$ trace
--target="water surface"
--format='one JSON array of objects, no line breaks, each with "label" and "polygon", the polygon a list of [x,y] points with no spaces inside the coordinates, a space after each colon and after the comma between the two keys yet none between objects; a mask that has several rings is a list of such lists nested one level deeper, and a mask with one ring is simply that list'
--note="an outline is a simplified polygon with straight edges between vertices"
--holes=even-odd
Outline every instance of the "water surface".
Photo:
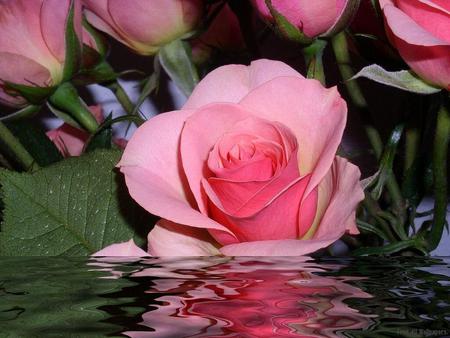
[{"label": "water surface", "polygon": [[450,337],[450,258],[389,258],[331,259],[288,258],[210,257],[174,259],[150,258],[141,260],[104,258],[3,258],[0,262],[0,337],[262,337]]}]

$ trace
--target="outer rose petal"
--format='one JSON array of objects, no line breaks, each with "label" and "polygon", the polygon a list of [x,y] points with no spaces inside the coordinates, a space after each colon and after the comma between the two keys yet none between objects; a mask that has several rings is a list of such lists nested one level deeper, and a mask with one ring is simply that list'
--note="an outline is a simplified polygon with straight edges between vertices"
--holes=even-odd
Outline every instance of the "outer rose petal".
[{"label": "outer rose petal", "polygon": [[193,228],[189,226],[180,225],[163,219],[158,222],[148,236],[148,251],[154,256],[210,256],[219,254],[219,252],[214,241],[205,230]]},{"label": "outer rose petal", "polygon": [[315,221],[319,221],[320,223],[312,238],[313,240],[333,237],[337,240],[347,229],[352,234],[357,234],[359,233],[355,224],[355,210],[358,204],[364,197],[364,193],[360,181],[360,172],[357,166],[353,165],[345,159],[340,157],[336,157],[334,163],[324,179],[319,186],[319,194],[318,209]]},{"label": "outer rose petal", "polygon": [[51,83],[50,73],[44,66],[26,57],[16,54],[5,52],[0,52],[0,102],[14,106],[19,106],[25,103],[24,99],[20,97],[11,96],[4,92],[1,87],[3,82],[6,81],[19,84],[24,84],[29,85],[31,82],[41,86],[47,86]]},{"label": "outer rose petal", "polygon": [[424,79],[443,88],[450,88],[450,43],[444,40],[439,39],[421,27],[414,21],[399,9],[391,5],[385,5],[383,11],[386,19],[388,34],[393,43],[397,48],[402,57],[415,72]]},{"label": "outer rose petal", "polygon": [[[131,196],[145,209],[151,213],[180,224],[187,224],[195,227],[208,228],[229,232],[225,227],[198,212],[182,169],[179,153],[179,139],[183,125],[186,119],[193,111],[183,110],[161,114],[148,121],[138,128],[129,142],[118,165],[125,176],[126,183]],[[142,147],[149,144],[153,145],[150,147]]]},{"label": "outer rose petal", "polygon": [[282,62],[264,59],[260,59],[252,62],[250,66],[238,65],[228,65],[217,68],[211,72],[197,85],[182,109],[190,109],[197,108],[210,103],[226,102],[237,103],[252,90],[260,85],[277,77],[284,76],[291,76],[305,79],[302,75],[289,66]]},{"label": "outer rose petal", "polygon": [[149,254],[140,248],[134,243],[133,239],[128,240],[130,241],[110,245],[95,253],[91,256],[123,256],[138,257],[142,257],[149,256]]},{"label": "outer rose petal", "polygon": [[290,77],[279,77],[260,86],[248,94],[239,104],[250,109],[259,117],[276,121],[290,127],[298,142],[298,161],[301,175],[312,173],[312,178],[305,194],[308,195],[317,185],[324,176],[332,164],[338,147],[341,141],[346,122],[347,112],[346,104],[335,87],[326,90],[317,80],[309,80]]}]

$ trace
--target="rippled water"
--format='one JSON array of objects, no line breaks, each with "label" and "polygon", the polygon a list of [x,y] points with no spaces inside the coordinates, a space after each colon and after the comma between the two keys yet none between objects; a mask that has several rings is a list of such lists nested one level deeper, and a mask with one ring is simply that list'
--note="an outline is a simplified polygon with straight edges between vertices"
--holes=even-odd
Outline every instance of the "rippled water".
[{"label": "rippled water", "polygon": [[3,258],[0,262],[0,337],[262,337],[450,337],[450,258],[417,258],[340,260],[336,259],[311,260],[307,258],[236,258],[214,257],[208,258],[164,259],[154,258],[135,261],[124,259],[101,258],[87,260],[80,258]]}]

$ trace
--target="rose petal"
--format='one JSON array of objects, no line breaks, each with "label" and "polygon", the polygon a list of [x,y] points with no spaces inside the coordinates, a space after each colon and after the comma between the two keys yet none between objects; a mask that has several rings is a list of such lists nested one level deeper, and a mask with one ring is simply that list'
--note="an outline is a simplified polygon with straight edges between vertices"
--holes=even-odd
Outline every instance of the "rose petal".
[{"label": "rose petal", "polygon": [[[303,178],[299,178],[273,196],[268,199],[263,192],[253,198],[237,212],[233,214],[226,213],[221,202],[214,194],[205,182],[204,188],[211,200],[217,208],[210,208],[213,219],[221,219],[225,218],[227,221],[227,228],[231,230],[241,242],[252,241],[286,239],[292,239],[299,238],[298,228],[300,204],[309,181],[310,175]],[[215,232],[210,233],[215,236]]]},{"label": "rose petal", "polygon": [[187,182],[183,172],[179,155],[179,139],[184,122],[193,111],[182,110],[165,113],[152,118],[137,129],[130,140],[118,165],[125,178],[130,195],[145,209],[153,214],[180,224],[187,224],[196,227],[212,228],[228,232],[224,227],[198,212],[195,200],[192,196]]},{"label": "rose petal", "polygon": [[128,240],[130,241],[110,245],[95,253],[91,256],[112,256],[110,257],[119,256],[142,257],[149,256],[149,254],[140,248],[136,245],[133,239]]},{"label": "rose petal", "polygon": [[83,150],[85,144],[89,137],[89,134],[85,131],[64,123],[64,124],[57,128],[53,130],[47,132],[46,134],[50,139],[56,146],[60,152],[64,157],[75,156],[80,156]]},{"label": "rose petal", "polygon": [[[45,0],[42,5],[40,13],[41,23],[41,29],[44,40],[49,49],[54,56],[60,63],[64,63],[66,47],[65,44],[65,35],[68,13],[70,2],[69,0]],[[81,1],[74,1],[74,26],[76,34],[80,38],[82,37],[81,22]]]},{"label": "rose petal", "polygon": [[318,240],[296,240],[294,239],[278,240],[254,241],[228,245],[221,248],[220,252],[225,255],[232,256],[300,256],[314,252],[331,244],[336,240],[335,238],[325,239],[326,238]]},{"label": "rose petal", "polygon": [[[317,229],[312,238],[320,240],[324,238],[333,238],[338,239],[344,231],[348,230],[353,234],[359,233],[355,224],[355,211],[360,201],[364,199],[364,193],[360,181],[360,172],[358,167],[352,164],[345,159],[337,156],[332,167],[324,179],[319,186],[319,192],[318,213],[315,219],[320,219],[320,224]],[[319,212],[325,209],[322,217]]]},{"label": "rose petal", "polygon": [[[5,52],[0,52],[0,86],[5,81],[13,83],[29,85],[36,84],[43,87],[51,84],[50,72],[44,67],[38,63],[24,56]],[[7,94],[0,88],[0,101],[12,105],[20,105],[25,102],[23,98],[19,97],[14,97]]]},{"label": "rose petal", "polygon": [[450,88],[450,43],[440,39],[432,35],[427,31],[419,26],[410,18],[400,10],[390,5],[384,6],[384,13],[386,18],[388,35],[393,43],[397,48],[402,57],[415,72],[426,81],[446,89]]},{"label": "rose petal", "polygon": [[214,240],[210,237],[206,231],[202,229],[196,229],[192,227],[180,225],[163,219],[158,222],[148,236],[148,251],[155,256],[210,256],[219,254],[218,250],[214,244]]},{"label": "rose petal", "polygon": [[217,102],[228,102],[237,103],[250,91],[262,84],[276,77],[283,76],[291,76],[303,78],[303,76],[283,62],[264,59],[260,59],[252,62],[250,66],[238,65],[228,65],[220,67],[207,74],[203,80],[197,85],[183,108],[188,109],[197,108],[210,103]]},{"label": "rose petal", "polygon": [[211,176],[211,173],[206,165],[209,153],[220,137],[235,124],[239,121],[243,120],[252,114],[248,111],[243,109],[239,106],[234,104],[211,104],[200,109],[187,119],[182,132],[180,146],[182,163],[191,190],[194,196],[200,211],[206,214],[206,200],[201,188],[201,182],[202,178]]},{"label": "rose petal", "polygon": [[[336,0],[321,0],[317,1],[305,0],[272,0],[272,3],[275,9],[285,16],[288,21],[302,30],[308,37],[314,37],[328,30],[333,24],[338,15],[337,2]],[[253,0],[254,4],[265,18],[271,19],[271,15],[264,0]]]},{"label": "rose petal", "polygon": [[[450,11],[430,1],[421,0],[417,1],[406,0],[397,1],[397,7],[419,25],[433,35],[441,39],[450,43]],[[447,7],[450,7],[450,6],[447,0]]]},{"label": "rose petal", "polygon": [[312,173],[310,184],[305,194],[309,194],[325,175],[332,163],[338,147],[341,141],[346,122],[347,110],[346,104],[335,87],[326,90],[317,80],[309,80],[290,77],[280,77],[263,84],[248,94],[239,104],[252,110],[257,117],[279,122],[285,126],[289,126],[296,137],[298,142],[298,159],[301,175]]}]

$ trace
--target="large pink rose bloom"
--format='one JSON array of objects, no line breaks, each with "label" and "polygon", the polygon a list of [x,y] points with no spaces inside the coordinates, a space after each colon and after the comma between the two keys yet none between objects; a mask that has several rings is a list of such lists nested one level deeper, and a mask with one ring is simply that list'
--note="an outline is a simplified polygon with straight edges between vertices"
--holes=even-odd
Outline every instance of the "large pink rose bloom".
[{"label": "large pink rose bloom", "polygon": [[380,0],[380,4],[384,14],[387,33],[392,43],[397,49],[402,57],[411,68],[422,78],[426,81],[434,85],[450,90],[450,1],[446,0]]},{"label": "large pink rose bloom", "polygon": [[[324,34],[335,26],[341,17],[349,0],[290,0],[272,0],[272,6],[292,24],[301,30],[307,36],[313,38]],[[264,0],[252,0],[254,5],[265,20],[273,21],[272,16]]]},{"label": "large pink rose bloom", "polygon": [[[66,22],[71,0],[0,0],[0,102],[13,106],[20,106],[26,103],[24,99],[15,95],[8,95],[4,89],[5,82],[44,87],[55,85],[62,81],[65,56],[65,36]],[[81,23],[81,6],[79,1],[75,0],[74,15],[75,30],[80,38],[82,36]],[[85,36],[86,43],[90,44],[89,36]]]},{"label": "large pink rose bloom", "polygon": [[147,55],[151,55],[156,53],[160,47],[192,31],[196,26],[201,16],[203,8],[203,0],[197,0],[87,0],[83,0],[87,20],[98,29],[106,33],[140,54]]},{"label": "large pink rose bloom", "polygon": [[[346,122],[347,106],[335,87],[327,90],[318,81],[306,79],[281,61],[257,60],[249,66],[229,65],[218,68],[206,76],[195,89],[182,110],[165,113],[154,117],[139,128],[131,139],[118,166],[124,174],[130,194],[138,203],[151,213],[162,217],[148,236],[148,253],[158,256],[181,255],[301,255],[313,252],[334,242],[347,231],[353,234],[358,233],[355,223],[355,209],[364,196],[359,181],[360,173],[358,168],[336,154]],[[120,251],[106,251],[112,255],[120,255]]]}]

